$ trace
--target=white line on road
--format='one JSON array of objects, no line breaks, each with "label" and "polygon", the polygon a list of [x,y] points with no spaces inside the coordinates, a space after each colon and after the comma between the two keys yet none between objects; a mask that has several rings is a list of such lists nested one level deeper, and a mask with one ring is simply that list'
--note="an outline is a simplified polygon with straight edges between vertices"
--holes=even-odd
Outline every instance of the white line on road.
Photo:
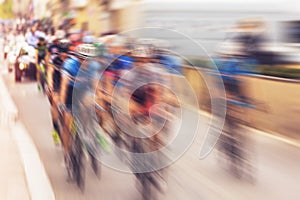
[{"label": "white line on road", "polygon": [[[253,128],[246,126],[245,128],[251,131],[252,132],[260,135],[266,137],[285,143],[289,145],[296,146],[294,147],[300,148],[300,141],[294,140],[290,138],[282,136],[283,135],[277,135],[279,134],[269,131],[267,132]],[[208,118],[209,118],[212,116],[208,113],[200,110],[196,111],[196,108],[192,108],[191,106],[187,105],[185,105],[187,109],[193,112],[198,112],[199,114]]]},{"label": "white line on road", "polygon": [[49,180],[36,148],[28,134],[25,129],[21,123],[16,123],[12,128],[12,132],[15,140],[17,144],[21,158],[23,163],[30,194],[32,200],[54,200],[55,196]]},{"label": "white line on road", "polygon": [[17,121],[18,115],[18,111],[3,81],[1,74],[0,75],[0,95],[1,99],[0,106],[7,114],[4,115],[5,120],[10,120],[6,123],[10,128],[17,145],[23,165],[25,173],[30,195],[32,200],[54,200],[55,196],[48,177],[46,173],[37,150],[29,135],[24,127],[21,123]]},{"label": "white line on road", "polygon": [[265,137],[266,137],[282,142],[298,148],[300,148],[300,144],[299,141],[294,140],[281,136],[276,135],[276,133],[273,133],[261,131],[250,127],[247,127],[249,130]]}]

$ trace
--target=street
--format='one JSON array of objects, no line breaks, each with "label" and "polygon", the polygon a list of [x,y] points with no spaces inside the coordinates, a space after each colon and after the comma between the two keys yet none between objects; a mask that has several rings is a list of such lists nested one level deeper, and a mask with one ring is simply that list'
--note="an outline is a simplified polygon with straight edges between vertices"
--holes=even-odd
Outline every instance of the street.
[{"label": "street", "polygon": [[[251,139],[251,144],[249,147],[253,155],[250,160],[256,165],[253,174],[256,180],[252,183],[235,178],[230,174],[226,172],[220,163],[219,155],[215,150],[206,158],[202,160],[199,159],[199,152],[204,134],[199,134],[187,152],[169,168],[168,188],[165,195],[161,196],[161,199],[263,199],[287,199],[296,200],[300,198],[299,182],[300,176],[299,165],[300,167],[300,149],[296,147],[255,132],[249,132]],[[19,117],[32,138],[43,163],[57,200],[68,199],[96,199],[115,200],[122,199],[135,200],[142,199],[136,187],[135,177],[131,174],[119,172],[108,167],[102,166],[101,180],[94,174],[89,164],[86,162],[86,180],[85,191],[81,192],[74,183],[68,182],[61,147],[54,145],[51,134],[52,126],[49,105],[45,96],[38,92],[36,83],[28,80],[16,84],[13,79],[13,74],[4,74],[4,80],[15,103],[19,111]],[[207,124],[208,120],[201,115],[199,131],[204,129],[203,125]],[[196,117],[194,112],[184,110],[183,116],[190,118]],[[192,131],[186,128],[185,132]]]}]

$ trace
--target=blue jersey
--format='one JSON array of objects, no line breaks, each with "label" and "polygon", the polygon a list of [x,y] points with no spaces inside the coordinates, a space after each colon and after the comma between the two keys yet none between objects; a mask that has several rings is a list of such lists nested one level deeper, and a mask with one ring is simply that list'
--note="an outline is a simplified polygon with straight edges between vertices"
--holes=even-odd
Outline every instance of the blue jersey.
[{"label": "blue jersey", "polygon": [[83,91],[84,92],[95,89],[93,87],[93,82],[99,79],[102,69],[103,71],[103,66],[98,62],[94,60],[90,60],[89,62],[88,60],[87,66],[80,68],[80,70],[77,74],[75,87]]},{"label": "blue jersey", "polygon": [[112,71],[125,70],[130,70],[132,68],[134,61],[134,59],[130,57],[123,55],[110,55],[105,57],[107,60],[109,65],[111,65],[107,68]]},{"label": "blue jersey", "polygon": [[[118,83],[118,79],[119,79],[121,75],[120,71],[121,72],[125,70],[129,70],[132,69],[134,63],[134,59],[130,57],[123,55],[112,55],[106,57],[109,62],[109,66],[108,66],[107,70],[112,71],[114,74],[115,72],[115,78],[112,84],[115,85]],[[121,85],[123,84],[119,84],[119,86]]]},{"label": "blue jersey", "polygon": [[239,66],[239,60],[234,58],[229,58],[231,59],[221,60],[215,60],[219,70],[221,72],[223,80],[227,81],[226,80],[234,82],[236,81],[235,78],[236,77],[231,77],[240,73]]},{"label": "blue jersey", "polygon": [[157,57],[160,61],[162,65],[166,68],[169,73],[173,74],[182,75],[182,70],[180,60],[174,56],[166,55],[158,55]]},{"label": "blue jersey", "polygon": [[123,56],[119,56],[117,60],[113,63],[115,63],[114,65],[114,69],[117,70],[129,70],[131,69],[134,62],[134,60],[130,57],[122,55]]},{"label": "blue jersey", "polygon": [[[76,78],[76,76],[80,68],[80,64],[81,65],[79,61],[76,57],[72,56],[66,60],[63,64],[62,70],[66,73],[67,73],[67,75],[72,77],[75,78]],[[70,86],[74,86],[74,81],[72,80],[70,80],[69,84]]]}]

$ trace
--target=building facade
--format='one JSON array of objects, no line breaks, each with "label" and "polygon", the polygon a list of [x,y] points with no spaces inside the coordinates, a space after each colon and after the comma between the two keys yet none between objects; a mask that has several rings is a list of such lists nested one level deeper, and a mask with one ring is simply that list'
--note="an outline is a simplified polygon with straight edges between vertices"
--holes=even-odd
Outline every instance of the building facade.
[{"label": "building facade", "polygon": [[48,8],[50,11],[54,22],[57,26],[65,19],[71,18],[76,21],[75,28],[83,30],[88,31],[96,35],[100,35],[107,32],[121,32],[125,30],[131,29],[139,26],[140,14],[140,0],[51,0],[48,4]]}]

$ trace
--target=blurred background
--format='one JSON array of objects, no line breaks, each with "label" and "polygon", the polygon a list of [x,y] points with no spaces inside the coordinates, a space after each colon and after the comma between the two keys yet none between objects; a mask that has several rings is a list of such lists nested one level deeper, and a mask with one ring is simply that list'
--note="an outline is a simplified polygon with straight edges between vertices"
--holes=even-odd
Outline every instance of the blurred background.
[{"label": "blurred background", "polygon": [[[56,0],[0,0],[0,63],[1,78],[8,93],[0,92],[0,106],[5,110],[6,105],[5,95],[10,95],[18,111],[18,119],[33,142],[40,159],[54,197],[45,195],[43,199],[86,199],[131,200],[146,199],[141,191],[133,174],[121,172],[102,165],[101,178],[95,176],[90,166],[85,167],[85,188],[84,193],[67,179],[64,159],[61,148],[53,144],[51,114],[49,103],[36,89],[36,83],[26,78],[21,83],[15,80],[16,59],[20,50],[19,45],[25,41],[33,27],[42,28],[46,39],[51,43],[51,39],[58,30],[71,34],[78,31],[84,35],[91,35],[98,39],[108,35],[133,35],[137,38],[151,38],[167,41],[172,51],[180,61],[181,75],[174,78],[172,84],[180,92],[182,107],[182,118],[189,122],[180,128],[180,134],[198,133],[194,141],[184,154],[168,168],[167,188],[163,192],[153,191],[158,194],[154,199],[217,199],[287,199],[296,200],[300,199],[299,181],[300,177],[300,129],[299,125],[300,95],[300,0],[254,0],[250,1],[236,0]],[[14,129],[2,127],[0,137],[0,151],[3,159],[0,170],[0,199],[35,199],[33,193],[40,187],[31,183],[39,174],[28,176],[24,167],[22,153],[18,146],[18,136],[12,139]],[[225,82],[226,77],[237,77],[242,92],[241,99],[251,99],[240,106],[240,99],[228,102],[242,107],[235,118],[239,118],[238,126],[225,126],[221,138],[210,154],[200,160],[201,145],[217,140],[212,139],[218,131],[211,125],[212,113],[212,98],[215,90],[221,89],[214,84],[220,73],[226,90],[233,86]],[[180,83],[184,79],[192,89],[193,95]],[[2,111],[0,120],[7,122],[6,113]],[[242,136],[230,135],[231,130],[239,132]],[[191,130],[195,122],[200,123],[196,130]],[[252,102],[256,109],[247,109]],[[21,197],[14,194],[14,190],[20,191]],[[9,156],[7,152],[19,152]],[[195,96],[198,103],[192,103]],[[232,93],[226,93],[229,98]],[[40,185],[41,192],[44,185]]]}]

